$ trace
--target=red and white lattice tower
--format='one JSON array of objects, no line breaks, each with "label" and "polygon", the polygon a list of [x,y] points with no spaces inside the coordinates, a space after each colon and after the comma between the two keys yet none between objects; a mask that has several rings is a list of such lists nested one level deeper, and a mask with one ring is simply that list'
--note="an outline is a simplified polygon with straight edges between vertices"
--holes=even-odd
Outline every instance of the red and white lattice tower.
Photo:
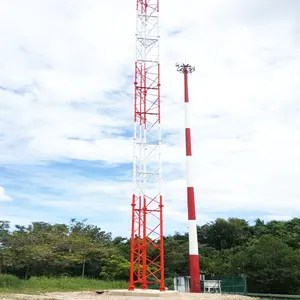
[{"label": "red and white lattice tower", "polygon": [[157,284],[161,291],[165,291],[164,278],[164,257],[163,234],[163,209],[161,188],[162,184],[161,163],[161,141],[160,84],[159,39],[159,0],[137,0],[136,9],[136,54],[134,83],[135,87],[134,102],[134,134],[133,139],[134,145],[132,213],[131,248],[130,255],[130,281],[128,289],[133,291],[136,286],[141,286],[142,289],[147,289],[149,284]]},{"label": "red and white lattice tower", "polygon": [[193,181],[192,174],[192,148],[191,137],[189,100],[188,85],[188,74],[194,72],[195,68],[188,64],[181,64],[183,65],[176,64],[177,71],[184,74],[184,87],[185,121],[185,128],[186,150],[186,164],[187,196],[188,217],[189,225],[189,251],[191,290],[192,293],[201,293],[200,274],[200,270],[198,248],[197,228],[196,219],[196,211],[194,191]]}]

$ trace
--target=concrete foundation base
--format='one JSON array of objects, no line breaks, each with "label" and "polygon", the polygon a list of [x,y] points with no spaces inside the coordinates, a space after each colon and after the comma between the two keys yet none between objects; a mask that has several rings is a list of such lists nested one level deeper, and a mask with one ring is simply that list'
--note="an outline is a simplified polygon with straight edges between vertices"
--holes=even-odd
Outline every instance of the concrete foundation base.
[{"label": "concrete foundation base", "polygon": [[178,296],[179,294],[179,292],[175,291],[166,291],[162,292],[158,290],[147,290],[137,289],[133,291],[123,290],[109,290],[107,294],[107,295],[116,296],[130,296],[149,297],[171,297]]}]

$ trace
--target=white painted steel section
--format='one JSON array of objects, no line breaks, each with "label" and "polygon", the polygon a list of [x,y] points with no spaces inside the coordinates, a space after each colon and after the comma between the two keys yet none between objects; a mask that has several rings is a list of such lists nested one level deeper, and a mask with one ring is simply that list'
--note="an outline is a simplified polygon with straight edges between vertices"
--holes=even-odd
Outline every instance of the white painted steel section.
[{"label": "white painted steel section", "polygon": [[186,156],[186,175],[187,187],[193,187],[193,167],[192,162],[193,164],[192,157],[193,156]]},{"label": "white painted steel section", "polygon": [[189,102],[185,102],[184,104],[185,108],[185,128],[191,128],[190,125],[191,127],[190,120],[190,106]]},{"label": "white painted steel section", "polygon": [[189,254],[192,255],[198,255],[198,248],[197,229],[196,220],[189,220]]}]

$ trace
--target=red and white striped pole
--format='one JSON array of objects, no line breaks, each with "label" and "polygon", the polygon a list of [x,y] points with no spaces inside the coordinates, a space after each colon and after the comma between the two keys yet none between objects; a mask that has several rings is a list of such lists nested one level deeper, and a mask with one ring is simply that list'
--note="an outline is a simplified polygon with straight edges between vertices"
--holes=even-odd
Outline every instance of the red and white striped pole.
[{"label": "red and white striped pole", "polygon": [[199,256],[198,249],[197,226],[196,221],[196,212],[194,192],[194,188],[192,180],[192,156],[191,135],[189,105],[188,82],[188,74],[194,72],[195,68],[188,64],[181,64],[183,65],[176,64],[177,71],[184,74],[184,91],[185,113],[185,127],[186,149],[186,166],[187,188],[187,204],[188,210],[189,232],[189,258],[190,268],[191,290],[192,293],[201,293],[200,274]]}]

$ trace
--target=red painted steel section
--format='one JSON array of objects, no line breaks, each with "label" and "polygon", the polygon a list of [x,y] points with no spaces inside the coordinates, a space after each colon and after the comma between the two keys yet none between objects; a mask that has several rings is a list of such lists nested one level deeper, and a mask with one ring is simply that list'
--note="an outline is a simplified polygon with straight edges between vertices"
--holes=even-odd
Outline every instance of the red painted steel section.
[{"label": "red painted steel section", "polygon": [[[158,64],[158,99],[161,99],[160,90],[161,83],[160,78],[160,64]],[[159,100],[158,105],[158,122],[161,123],[161,104]]]},{"label": "red painted steel section", "polygon": [[191,277],[190,286],[191,289],[190,289],[192,293],[201,293],[200,275],[199,256],[200,255],[191,255],[189,256],[190,268],[190,279]]},{"label": "red painted steel section", "polygon": [[188,103],[189,101],[188,84],[188,72],[186,68],[184,70],[184,99],[185,103]]},{"label": "red painted steel section", "polygon": [[191,132],[190,128],[186,128],[185,130],[186,142],[186,156],[192,156],[191,138]]},{"label": "red painted steel section", "polygon": [[194,187],[187,187],[187,193],[188,211],[188,220],[196,220],[196,215],[195,202],[194,191]]},{"label": "red painted steel section", "polygon": [[[136,113],[137,97],[137,87],[136,89],[137,83],[137,74],[135,71],[135,75],[134,79],[135,77],[134,84],[135,88],[134,89],[134,122],[136,122]],[[135,70],[137,70],[137,62],[135,62]]]},{"label": "red painted steel section", "polygon": [[159,203],[160,211],[160,218],[161,222],[160,231],[160,242],[161,250],[160,257],[161,275],[160,273],[161,277],[160,288],[159,286],[160,291],[165,291],[166,289],[165,285],[164,284],[165,279],[164,276],[164,248],[163,223],[163,199],[161,195],[160,197],[160,205]]},{"label": "red painted steel section", "polygon": [[[131,236],[134,236],[135,230],[135,204],[136,206],[135,200],[135,196],[133,193],[132,200],[132,222],[131,220],[133,227],[132,225],[131,232]],[[130,260],[130,269],[133,269],[134,267],[134,250],[135,246],[134,243],[134,239],[131,239],[131,243]],[[129,285],[128,289],[130,290],[134,290],[134,285],[131,284],[134,280],[134,276],[133,272],[130,272],[130,285]]]}]

